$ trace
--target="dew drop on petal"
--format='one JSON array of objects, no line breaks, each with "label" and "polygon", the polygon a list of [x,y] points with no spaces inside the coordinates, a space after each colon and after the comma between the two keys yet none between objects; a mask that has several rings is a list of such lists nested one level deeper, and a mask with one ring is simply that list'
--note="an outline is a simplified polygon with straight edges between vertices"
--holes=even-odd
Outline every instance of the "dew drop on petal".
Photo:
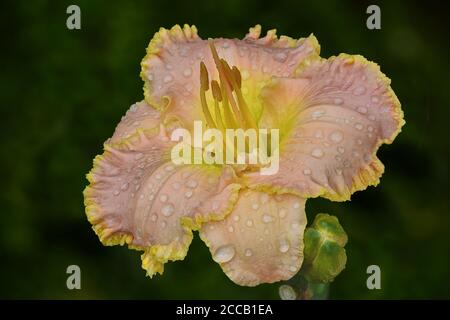
[{"label": "dew drop on petal", "polygon": [[284,209],[280,209],[278,213],[280,218],[284,218],[286,215],[286,210]]},{"label": "dew drop on petal", "polygon": [[293,208],[296,209],[300,208],[300,203],[299,202],[295,202],[293,205]]},{"label": "dew drop on petal", "polygon": [[343,154],[345,151],[344,147],[339,146],[337,149],[337,151],[341,154]]},{"label": "dew drop on petal", "polygon": [[273,221],[273,217],[268,214],[264,214],[262,217],[262,221],[265,223],[269,223]]},{"label": "dew drop on petal", "polygon": [[139,160],[144,157],[144,154],[140,153],[136,153],[134,157],[135,160]]},{"label": "dew drop on petal", "polygon": [[274,59],[278,62],[282,63],[286,61],[287,57],[287,54],[284,52],[279,52],[281,53],[277,53],[274,57]]},{"label": "dew drop on petal", "polygon": [[171,204],[167,204],[162,207],[162,214],[167,217],[173,214],[174,210],[174,206]]},{"label": "dew drop on petal", "polygon": [[283,238],[281,240],[280,238],[279,246],[278,248],[281,253],[286,253],[290,248],[290,244],[288,240],[289,239]]},{"label": "dew drop on petal", "polygon": [[311,170],[309,169],[304,169],[303,172],[304,175],[311,175]]},{"label": "dew drop on petal", "polygon": [[245,252],[245,256],[248,257],[252,256],[253,253],[251,249],[246,249]]},{"label": "dew drop on petal", "polygon": [[359,96],[357,95],[361,95],[365,93],[366,92],[366,88],[364,86],[360,86],[356,88],[355,88],[353,92],[353,94]]},{"label": "dew drop on petal", "polygon": [[250,219],[246,221],[246,225],[249,227],[252,227],[253,225],[253,221]]},{"label": "dew drop on petal", "polygon": [[157,215],[156,214],[152,214],[151,219],[151,221],[155,222],[157,219]]},{"label": "dew drop on petal", "polygon": [[225,245],[216,249],[213,255],[213,260],[218,263],[225,263],[231,260],[232,260],[235,255],[235,249],[233,245]]},{"label": "dew drop on petal", "polygon": [[366,114],[367,112],[367,108],[363,106],[361,106],[357,108],[357,111],[362,114]]},{"label": "dew drop on petal", "polygon": [[252,206],[253,209],[256,210],[259,208],[259,204],[257,203],[253,203]]},{"label": "dew drop on petal", "polygon": [[314,148],[311,153],[312,156],[316,158],[320,158],[323,157],[324,153],[323,153],[322,149],[318,148]]},{"label": "dew drop on petal", "polygon": [[193,189],[197,187],[198,186],[198,182],[195,180],[189,180],[186,185],[188,187]]},{"label": "dew drop on petal", "polygon": [[162,194],[160,197],[160,201],[164,203],[167,202],[168,198],[169,197],[165,194]]},{"label": "dew drop on petal", "polygon": [[128,183],[124,183],[120,188],[123,192],[124,191],[128,189],[129,185]]},{"label": "dew drop on petal", "polygon": [[183,76],[186,77],[190,77],[192,74],[192,69],[190,68],[186,68],[183,72]]},{"label": "dew drop on petal", "polygon": [[233,226],[229,226],[228,229],[229,232],[232,233],[234,232],[234,227]]},{"label": "dew drop on petal", "polygon": [[240,220],[240,216],[238,215],[237,215],[233,217],[233,220],[236,222]]},{"label": "dew drop on petal", "polygon": [[193,194],[193,191],[191,190],[187,190],[189,191],[186,191],[184,195],[185,195],[186,198],[191,198]]},{"label": "dew drop on petal", "polygon": [[115,190],[113,194],[114,196],[118,196],[120,192],[119,190]]},{"label": "dew drop on petal", "polygon": [[343,103],[343,99],[341,98],[335,98],[333,102],[334,102],[335,105],[342,105]]},{"label": "dew drop on petal", "polygon": [[335,131],[330,134],[330,140],[336,143],[338,143],[342,141],[343,139],[343,135],[341,131]]},{"label": "dew drop on petal", "polygon": [[166,75],[163,79],[164,83],[168,83],[172,81],[173,79],[174,78],[170,75]]},{"label": "dew drop on petal", "polygon": [[357,130],[362,130],[363,129],[363,125],[361,123],[357,123],[356,122],[355,127]]}]

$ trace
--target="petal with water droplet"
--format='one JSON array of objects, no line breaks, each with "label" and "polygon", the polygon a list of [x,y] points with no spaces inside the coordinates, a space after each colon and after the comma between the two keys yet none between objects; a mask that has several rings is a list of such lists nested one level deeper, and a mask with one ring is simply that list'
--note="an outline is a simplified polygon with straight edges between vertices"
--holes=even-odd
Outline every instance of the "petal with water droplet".
[{"label": "petal with water droplet", "polygon": [[[277,196],[278,200],[273,196],[261,192],[246,190],[240,192],[239,198],[234,209],[224,220],[220,221],[209,222],[203,225],[200,230],[200,236],[208,246],[215,261],[219,263],[224,271],[231,280],[240,285],[254,286],[261,283],[270,283],[291,278],[300,268],[303,258],[303,233],[306,223],[304,208],[305,200],[299,197],[285,194]],[[228,259],[232,255],[227,250],[225,255],[227,259],[216,259],[217,252],[222,253],[224,247],[233,246],[233,257]],[[252,204],[262,197],[267,199],[265,205],[256,209],[252,209]],[[234,219],[239,216],[246,217],[251,210],[251,219]],[[237,234],[229,230],[244,230]],[[251,220],[251,227],[247,224]],[[282,211],[282,218],[279,216]],[[211,230],[210,226],[215,226]]]},{"label": "petal with water droplet", "polygon": [[[341,55],[326,60],[312,60],[299,71],[297,78],[283,78],[275,79],[262,90],[262,98],[264,102],[264,111],[261,121],[271,128],[280,128],[280,152],[279,172],[274,175],[263,176],[258,173],[249,173],[250,187],[282,188],[304,197],[313,197],[320,196],[339,201],[348,200],[352,193],[378,183],[385,168],[375,155],[381,143],[391,143],[399,132],[404,122],[400,104],[390,86],[390,80],[383,74],[375,63],[366,60],[360,56]],[[370,155],[363,158],[359,155]]]}]

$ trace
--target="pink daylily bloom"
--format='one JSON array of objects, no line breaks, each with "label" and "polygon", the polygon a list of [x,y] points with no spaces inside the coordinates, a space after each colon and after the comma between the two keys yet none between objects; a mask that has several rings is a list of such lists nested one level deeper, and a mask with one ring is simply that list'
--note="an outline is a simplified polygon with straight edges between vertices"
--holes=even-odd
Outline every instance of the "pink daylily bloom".
[{"label": "pink daylily bloom", "polygon": [[[378,183],[384,168],[375,153],[382,143],[392,143],[404,123],[399,101],[390,87],[390,82],[376,64],[362,57],[343,54],[327,59],[320,58],[318,42],[313,35],[297,40],[285,36],[277,37],[273,29],[260,39],[261,26],[253,27],[243,40],[231,39],[202,40],[197,34],[196,28],[185,25],[161,30],[152,38],[142,63],[141,77],[144,81],[145,100],[133,105],[122,119],[111,138],[104,143],[104,153],[94,159],[94,167],[88,175],[89,185],[84,192],[87,217],[104,245],[127,244],[130,248],[143,250],[142,265],[149,276],[162,272],[166,261],[185,259],[194,231],[198,230],[202,239],[208,246],[214,259],[234,283],[250,286],[289,279],[299,271],[303,260],[303,233],[306,225],[305,202],[307,198],[320,196],[336,201],[349,200],[352,193]],[[171,141],[171,133],[180,127],[191,131],[197,119],[217,129],[234,128],[274,128],[280,130],[280,161],[278,174],[262,175],[254,168],[258,165],[174,164],[171,160],[171,151],[176,142]]]}]

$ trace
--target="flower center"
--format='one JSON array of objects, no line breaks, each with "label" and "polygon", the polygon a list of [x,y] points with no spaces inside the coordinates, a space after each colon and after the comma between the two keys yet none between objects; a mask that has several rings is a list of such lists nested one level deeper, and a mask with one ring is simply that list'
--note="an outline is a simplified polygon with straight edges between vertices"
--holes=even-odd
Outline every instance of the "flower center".
[{"label": "flower center", "polygon": [[[219,76],[219,83],[215,80],[209,81],[208,71],[205,64],[201,61],[200,68],[200,97],[203,113],[207,123],[210,128],[216,128],[222,131],[228,128],[240,128],[247,129],[251,128],[256,129],[257,127],[256,121],[250,111],[241,91],[242,79],[239,69],[234,65],[231,69],[227,62],[219,57],[213,41],[214,40],[210,39],[208,41]],[[210,88],[214,103],[214,119],[207,102],[206,95]]]}]

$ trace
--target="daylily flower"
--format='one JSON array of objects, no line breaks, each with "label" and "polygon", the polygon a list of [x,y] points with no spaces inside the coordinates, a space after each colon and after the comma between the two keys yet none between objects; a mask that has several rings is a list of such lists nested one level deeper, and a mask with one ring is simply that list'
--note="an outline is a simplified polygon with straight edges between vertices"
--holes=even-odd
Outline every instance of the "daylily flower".
[{"label": "daylily flower", "polygon": [[[360,56],[343,54],[327,59],[319,58],[319,43],[313,35],[297,40],[285,36],[277,37],[275,30],[270,30],[265,37],[260,37],[261,27],[257,24],[242,40],[228,39],[201,40],[194,26],[176,26],[169,30],[161,28],[151,41],[141,65],[145,100],[131,106],[111,137],[104,143],[104,153],[94,158],[94,167],[88,175],[89,185],[84,192],[87,217],[104,245],[126,244],[132,249],[143,250],[142,265],[149,276],[162,272],[166,261],[184,259],[193,236],[193,230],[198,230],[202,239],[208,246],[214,259],[234,283],[251,286],[289,279],[299,271],[303,260],[303,233],[306,225],[305,202],[307,198],[322,196],[334,201],[346,201],[356,191],[378,184],[384,168],[376,156],[377,150],[382,143],[391,143],[404,123],[399,101],[390,87],[390,81],[375,64]],[[174,165],[169,156],[174,143],[169,137],[176,128],[192,129],[195,120],[203,121],[207,127],[223,130],[227,128],[275,128],[280,130],[280,166],[277,175],[261,175],[253,165]]]}]

